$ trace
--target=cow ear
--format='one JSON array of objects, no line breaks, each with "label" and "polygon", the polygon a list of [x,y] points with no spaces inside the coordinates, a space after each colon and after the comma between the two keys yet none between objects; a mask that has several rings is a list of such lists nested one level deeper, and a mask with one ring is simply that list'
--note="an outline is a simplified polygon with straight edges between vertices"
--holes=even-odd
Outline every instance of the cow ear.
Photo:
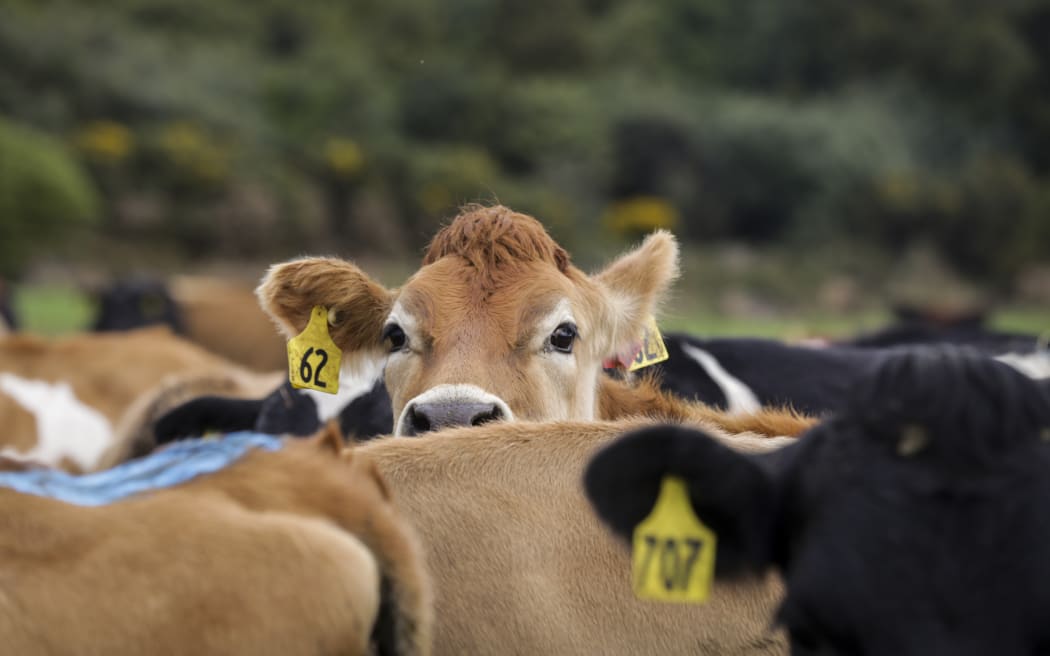
[{"label": "cow ear", "polygon": [[341,454],[346,446],[345,440],[340,428],[337,420],[333,419],[328,421],[315,437],[318,447],[324,451],[328,451],[337,455]]},{"label": "cow ear", "polygon": [[648,317],[656,314],[658,307],[679,274],[679,249],[676,239],[670,232],[660,230],[649,235],[638,248],[621,256],[592,278],[604,292],[607,310],[602,323],[613,328],[606,344],[602,344],[606,355],[621,352],[641,335]]},{"label": "cow ear", "polygon": [[702,432],[677,426],[658,426],[629,433],[598,452],[587,467],[584,482],[586,493],[597,513],[620,538],[630,541],[636,526],[652,512],[664,476],[678,476],[685,480],[697,518],[717,534],[716,575],[723,578],[762,573],[770,567],[772,547],[776,487],[770,474],[758,464],[754,455],[736,452]]},{"label": "cow ear", "polygon": [[264,277],[256,292],[263,310],[271,316],[285,336],[294,337],[306,327],[313,307],[322,306],[329,310],[329,331],[334,342],[346,353],[365,351],[379,351],[382,325],[390,310],[394,294],[372,279],[352,263],[334,258],[306,258],[272,266]]}]

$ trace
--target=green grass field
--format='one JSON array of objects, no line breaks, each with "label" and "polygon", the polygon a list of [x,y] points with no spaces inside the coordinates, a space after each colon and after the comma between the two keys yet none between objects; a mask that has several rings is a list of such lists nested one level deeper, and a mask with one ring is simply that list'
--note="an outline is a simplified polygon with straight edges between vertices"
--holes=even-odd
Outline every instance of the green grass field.
[{"label": "green grass field", "polygon": [[[879,327],[890,319],[887,313],[874,311],[847,315],[835,315],[824,312],[801,312],[797,314],[784,314],[769,318],[728,317],[684,305],[667,307],[660,326],[665,330],[683,331],[700,335],[753,336],[798,339],[815,336],[828,337],[844,336]],[[89,327],[95,310],[90,298],[74,288],[51,285],[23,287],[16,297],[15,304],[27,332],[48,335],[56,335],[80,331]],[[992,326],[999,329],[1038,334],[1050,332],[1050,308],[1030,308],[1005,308],[993,317]]]}]

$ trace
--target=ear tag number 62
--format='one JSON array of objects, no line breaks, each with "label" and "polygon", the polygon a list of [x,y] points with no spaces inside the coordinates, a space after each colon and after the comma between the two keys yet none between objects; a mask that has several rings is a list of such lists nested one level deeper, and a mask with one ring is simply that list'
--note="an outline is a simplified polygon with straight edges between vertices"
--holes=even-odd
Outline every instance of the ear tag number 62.
[{"label": "ear tag number 62", "polygon": [[289,365],[289,380],[293,387],[303,389],[310,389],[333,394],[338,393],[341,352],[331,338],[328,329],[328,310],[322,306],[315,306],[311,311],[310,319],[304,331],[290,340],[287,345]]}]

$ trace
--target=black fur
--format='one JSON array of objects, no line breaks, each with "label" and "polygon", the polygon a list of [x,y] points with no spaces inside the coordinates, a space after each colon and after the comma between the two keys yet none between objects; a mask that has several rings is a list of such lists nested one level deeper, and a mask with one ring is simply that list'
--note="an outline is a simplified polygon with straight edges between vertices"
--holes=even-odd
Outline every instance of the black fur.
[{"label": "black fur", "polygon": [[808,414],[823,414],[838,409],[844,401],[850,387],[887,357],[893,351],[841,347],[817,348],[786,344],[776,340],[752,338],[717,338],[705,339],[679,333],[670,333],[664,336],[670,359],[653,367],[662,388],[685,398],[698,400],[718,408],[727,408],[727,400],[721,389],[702,366],[686,354],[685,346],[692,346],[708,353],[728,372],[748,387],[762,406],[773,407],[787,406]]},{"label": "black fur", "polygon": [[765,552],[765,537],[771,526],[773,486],[772,478],[758,461],[744,459],[702,432],[678,426],[663,425],[632,432],[599,451],[586,468],[584,479],[585,491],[596,512],[620,537],[629,542],[635,528],[653,509],[663,476],[681,476],[688,482],[691,504],[701,520],[717,534],[720,546],[715,568],[720,577],[762,570],[768,558]]},{"label": "black fur", "polygon": [[384,576],[381,581],[380,590],[380,602],[378,612],[371,636],[371,641],[376,656],[398,656],[397,639],[397,627],[399,619],[399,614],[395,599],[393,599],[393,587],[389,579]]},{"label": "black fur", "polygon": [[[247,400],[213,396],[206,396],[191,400],[168,411],[154,423],[154,433],[157,444],[198,436],[211,431],[229,432],[252,430],[263,433],[279,435],[310,436],[322,428],[316,404],[312,398],[286,383],[263,399]],[[393,424],[391,402],[383,382],[379,379],[370,391],[355,398],[339,412],[340,427],[345,437],[360,441],[392,432]]]},{"label": "black fur", "polygon": [[321,427],[316,404],[312,398],[293,388],[288,381],[264,399],[258,415],[252,429],[269,434],[287,434],[304,436],[316,433]]},{"label": "black fur", "polygon": [[1050,548],[1050,443],[1050,402],[1045,385],[972,350],[944,347],[898,353],[885,361],[851,391],[841,411],[783,450],[758,456],[732,452],[699,432],[679,427],[656,427],[623,437],[599,453],[587,470],[585,485],[598,513],[625,537],[648,511],[655,496],[654,482],[667,473],[685,477],[697,515],[718,533],[717,574],[776,566],[786,582],[787,595],[777,617],[790,631],[793,655],[976,656],[980,654],[1024,655],[1050,652],[1050,631],[1044,616],[1050,605],[1050,563],[1043,556]]},{"label": "black fur", "polygon": [[250,430],[253,426],[263,404],[261,400],[249,400],[235,399],[213,396],[203,396],[184,403],[161,416],[154,424],[154,433],[156,444],[160,445],[183,439],[200,436],[212,431],[227,432]]},{"label": "black fur", "polygon": [[971,350],[952,347],[938,347],[913,350],[888,360],[872,375],[862,380],[851,393],[844,411],[837,420],[836,428],[853,424],[861,435],[897,446],[905,429],[919,427],[931,442],[917,455],[936,459],[946,466],[977,468],[986,467],[989,460],[1005,455],[1018,445],[1035,444],[1050,425],[1050,408],[1044,382],[1036,382],[1009,366]]},{"label": "black fur", "polygon": [[378,380],[371,391],[352,400],[340,413],[340,427],[344,435],[357,441],[364,441],[378,436],[392,433],[394,420],[392,412],[392,403],[383,380]]},{"label": "black fur", "polygon": [[153,325],[167,325],[177,334],[185,334],[185,326],[181,311],[164,282],[150,278],[131,278],[115,282],[96,295],[98,310],[92,329],[97,332],[128,330]]}]

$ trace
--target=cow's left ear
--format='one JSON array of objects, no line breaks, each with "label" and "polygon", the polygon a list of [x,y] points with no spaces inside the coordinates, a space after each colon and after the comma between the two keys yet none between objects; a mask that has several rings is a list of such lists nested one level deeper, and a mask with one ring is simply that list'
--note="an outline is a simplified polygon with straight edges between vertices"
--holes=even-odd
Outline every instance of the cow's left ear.
[{"label": "cow's left ear", "polygon": [[599,451],[587,467],[584,483],[587,495],[599,516],[623,539],[630,541],[635,528],[653,510],[664,476],[677,476],[684,479],[689,490],[691,504],[697,517],[717,534],[716,576],[729,578],[745,574],[761,574],[771,566],[776,486],[771,475],[756,462],[758,456],[736,452],[704,433],[683,427],[668,425],[642,429],[626,435]]},{"label": "cow's left ear", "polygon": [[323,306],[329,311],[329,331],[334,342],[347,354],[369,353],[382,354],[381,339],[382,325],[392,306],[394,294],[374,280],[352,263],[335,258],[317,258],[295,260],[272,266],[264,277],[256,291],[262,308],[273,318],[286,336],[293,337],[307,326],[313,306]]},{"label": "cow's left ear", "polygon": [[676,239],[670,232],[660,230],[649,235],[638,248],[621,256],[592,278],[605,295],[605,309],[602,324],[611,328],[606,338],[608,342],[600,345],[605,356],[621,352],[642,335],[646,320],[655,313],[679,274],[679,249]]}]

